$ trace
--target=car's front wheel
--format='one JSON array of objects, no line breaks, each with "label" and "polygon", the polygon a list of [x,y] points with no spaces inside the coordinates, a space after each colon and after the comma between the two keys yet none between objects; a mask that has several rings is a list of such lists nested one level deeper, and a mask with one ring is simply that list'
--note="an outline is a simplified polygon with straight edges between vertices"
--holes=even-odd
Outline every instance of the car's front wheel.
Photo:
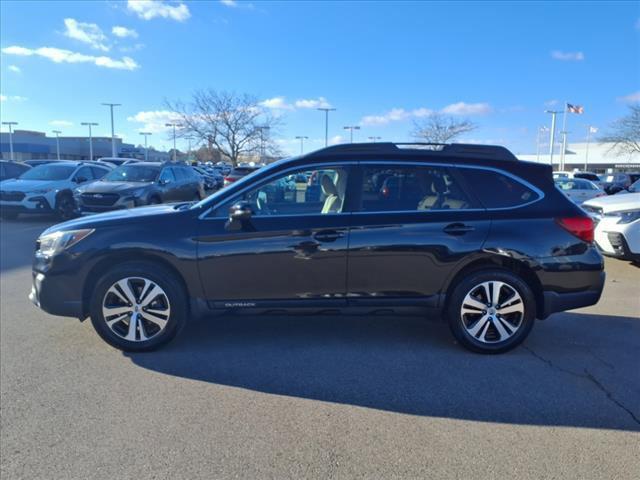
[{"label": "car's front wheel", "polygon": [[521,278],[510,271],[493,269],[477,271],[463,278],[454,288],[448,303],[447,313],[450,329],[457,340],[468,349],[481,353],[501,353],[512,349],[521,343],[530,332],[536,317],[534,294],[528,284]]},{"label": "car's front wheel", "polygon": [[72,219],[75,215],[76,210],[76,206],[73,197],[70,195],[62,195],[57,199],[55,208],[56,214],[60,220],[67,220]]},{"label": "car's front wheel", "polygon": [[99,280],[93,293],[90,309],[92,324],[99,335],[112,346],[125,351],[146,351],[155,349],[165,344],[175,337],[185,323],[187,316],[187,300],[183,287],[171,272],[155,264],[133,262],[116,266]]}]

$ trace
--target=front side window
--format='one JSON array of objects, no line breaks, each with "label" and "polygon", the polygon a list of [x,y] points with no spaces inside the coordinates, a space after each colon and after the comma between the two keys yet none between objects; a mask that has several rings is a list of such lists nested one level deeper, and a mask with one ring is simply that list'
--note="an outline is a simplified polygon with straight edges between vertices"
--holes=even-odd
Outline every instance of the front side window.
[{"label": "front side window", "polygon": [[534,201],[540,198],[539,194],[521,182],[512,177],[494,170],[490,170],[478,168],[459,168],[458,170],[463,176],[475,195],[485,208],[507,208],[520,206]]},{"label": "front side window", "polygon": [[159,179],[164,182],[168,183],[172,182],[176,180],[172,168],[167,168],[163,169]]},{"label": "front side window", "polygon": [[116,168],[107,174],[103,179],[104,181],[113,182],[153,182],[157,178],[159,169],[156,167],[132,165],[123,165]]},{"label": "front side window", "polygon": [[224,217],[228,215],[229,208],[234,204],[240,201],[247,201],[252,207],[254,216],[283,215],[309,215],[341,213],[344,205],[347,184],[348,170],[344,167],[330,167],[318,169],[305,169],[289,172],[268,181],[260,186],[247,191],[230,199],[216,209],[215,217]]},{"label": "front side window", "polygon": [[431,166],[404,166],[382,165],[380,166],[364,166],[362,188],[362,203],[361,210],[366,212],[458,210],[478,207],[461,188],[458,182],[447,168]]},{"label": "front side window", "polygon": [[77,179],[84,179],[84,181],[94,180],[93,179],[93,175],[91,169],[88,167],[83,167],[79,169],[75,175],[76,180]]},{"label": "front side window", "polygon": [[69,178],[74,171],[76,167],[71,165],[44,164],[44,165],[37,166],[27,171],[20,176],[21,179],[28,180],[48,180],[52,181],[59,180],[63,180]]}]

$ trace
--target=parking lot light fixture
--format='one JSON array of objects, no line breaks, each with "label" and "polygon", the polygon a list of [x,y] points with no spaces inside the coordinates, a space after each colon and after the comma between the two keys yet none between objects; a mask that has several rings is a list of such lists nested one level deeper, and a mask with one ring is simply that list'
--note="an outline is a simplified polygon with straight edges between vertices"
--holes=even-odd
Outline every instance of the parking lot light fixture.
[{"label": "parking lot light fixture", "polygon": [[545,109],[545,113],[548,113],[552,115],[550,134],[550,144],[549,148],[550,162],[551,167],[553,168],[554,145],[555,139],[556,121],[556,117],[558,113],[562,113],[560,111],[546,110]]},{"label": "parking lot light fixture", "polygon": [[113,108],[117,106],[121,106],[121,104],[113,103],[102,103],[103,106],[109,106],[110,108],[111,122],[111,127],[112,149],[112,157],[117,158],[117,154],[115,141],[114,124]]},{"label": "parking lot light fixture", "polygon": [[140,135],[143,135],[145,140],[144,139],[145,145],[145,161],[148,161],[148,136],[153,134],[150,132],[140,132]]},{"label": "parking lot light fixture", "polygon": [[92,122],[82,122],[81,125],[84,126],[88,126],[89,130],[89,160],[93,160],[93,155],[92,134],[92,126],[98,126],[98,123]]},{"label": "parking lot light fixture", "polygon": [[377,136],[370,136],[367,138],[373,142],[371,143],[376,143],[376,141],[381,139],[383,137]]},{"label": "parking lot light fixture", "polygon": [[59,134],[62,133],[62,132],[58,130],[53,130],[52,133],[54,133],[56,136],[56,144],[57,160],[60,160],[60,153]]},{"label": "parking lot light fixture", "polygon": [[3,124],[1,125],[7,125],[9,129],[9,136],[10,156],[10,160],[13,161],[14,159],[13,144],[12,137],[13,133],[12,126],[17,125],[18,125],[18,122],[12,121],[6,121],[1,123]]},{"label": "parking lot light fixture", "polygon": [[360,130],[361,127],[356,125],[354,126],[344,126],[343,128],[346,130],[350,130],[350,143],[353,143],[353,131],[356,130]]},{"label": "parking lot light fixture", "polygon": [[173,161],[175,162],[177,161],[176,148],[176,128],[181,126],[180,124],[176,123],[166,123],[165,126],[168,127],[172,127],[173,131]]},{"label": "parking lot light fixture", "polygon": [[302,155],[304,152],[304,140],[310,138],[307,136],[296,136],[295,138],[299,140],[300,140],[300,154]]},{"label": "parking lot light fixture", "polygon": [[328,146],[328,115],[330,111],[334,111],[337,109],[335,108],[329,108],[325,107],[323,108],[317,108],[317,110],[326,112],[325,113],[325,147]]}]

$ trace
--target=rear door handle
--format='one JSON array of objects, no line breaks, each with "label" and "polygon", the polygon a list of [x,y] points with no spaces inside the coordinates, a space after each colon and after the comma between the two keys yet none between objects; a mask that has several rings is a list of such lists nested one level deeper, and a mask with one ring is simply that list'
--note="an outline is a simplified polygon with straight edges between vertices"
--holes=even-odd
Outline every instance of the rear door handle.
[{"label": "rear door handle", "polygon": [[312,235],[314,239],[320,242],[331,242],[343,237],[344,237],[344,232],[333,230],[322,230]]},{"label": "rear door handle", "polygon": [[462,235],[468,232],[475,230],[475,227],[463,224],[464,223],[453,223],[444,227],[443,231],[448,234],[453,235]]}]

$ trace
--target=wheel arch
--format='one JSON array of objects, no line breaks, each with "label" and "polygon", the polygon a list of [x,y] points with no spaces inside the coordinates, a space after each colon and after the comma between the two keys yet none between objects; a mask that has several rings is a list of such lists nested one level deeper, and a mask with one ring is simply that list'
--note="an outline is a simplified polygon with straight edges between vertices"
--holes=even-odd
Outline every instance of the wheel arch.
[{"label": "wheel arch", "polygon": [[463,278],[474,272],[489,269],[502,269],[516,274],[530,287],[534,295],[536,306],[536,315],[537,319],[544,310],[544,302],[543,289],[539,279],[532,267],[525,262],[508,256],[500,255],[490,255],[471,260],[462,266],[451,276],[444,289],[444,300],[443,311],[447,309],[449,304],[449,300],[455,287],[460,281]]}]

